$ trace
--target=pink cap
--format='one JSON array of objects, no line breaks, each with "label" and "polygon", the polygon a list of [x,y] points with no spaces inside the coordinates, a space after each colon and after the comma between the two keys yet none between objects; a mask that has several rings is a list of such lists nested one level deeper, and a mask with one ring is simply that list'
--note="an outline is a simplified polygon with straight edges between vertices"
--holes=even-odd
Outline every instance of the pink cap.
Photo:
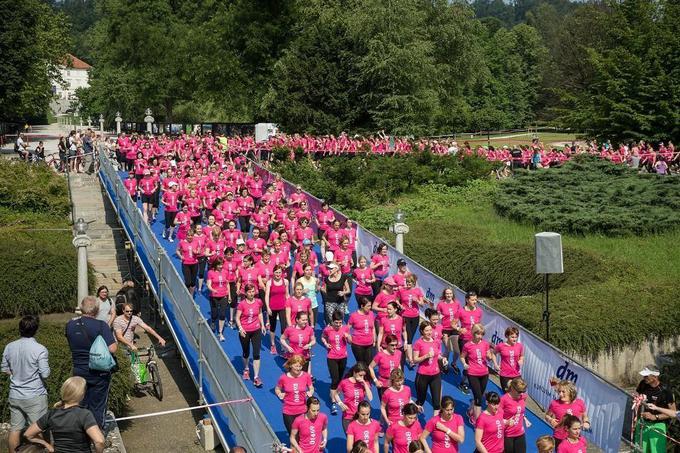
[{"label": "pink cap", "polygon": [[391,286],[398,286],[393,277],[387,277],[384,281],[383,280],[384,284]]}]

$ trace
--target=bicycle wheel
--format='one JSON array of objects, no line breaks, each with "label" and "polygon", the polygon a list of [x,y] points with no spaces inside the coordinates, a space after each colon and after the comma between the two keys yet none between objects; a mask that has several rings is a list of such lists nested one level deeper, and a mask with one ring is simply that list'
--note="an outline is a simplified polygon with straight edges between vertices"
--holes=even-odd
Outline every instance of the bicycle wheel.
[{"label": "bicycle wheel", "polygon": [[149,374],[149,379],[153,387],[155,394],[159,401],[162,401],[163,397],[163,390],[162,383],[159,371],[156,362],[149,362],[147,365],[147,370]]}]

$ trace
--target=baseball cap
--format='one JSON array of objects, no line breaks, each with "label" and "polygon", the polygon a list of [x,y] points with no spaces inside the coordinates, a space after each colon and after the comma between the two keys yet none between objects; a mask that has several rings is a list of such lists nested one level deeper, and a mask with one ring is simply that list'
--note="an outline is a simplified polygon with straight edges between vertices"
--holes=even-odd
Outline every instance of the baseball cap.
[{"label": "baseball cap", "polygon": [[640,375],[644,377],[651,376],[659,376],[660,372],[657,366],[651,364],[646,366],[639,372]]},{"label": "baseball cap", "polygon": [[174,186],[178,186],[178,183],[174,181],[171,181],[169,184],[170,187]]},{"label": "baseball cap", "polygon": [[238,238],[236,241],[236,245],[245,245],[245,241],[241,238]]},{"label": "baseball cap", "polygon": [[329,269],[335,269],[339,267],[337,263],[332,262],[327,265],[328,270]]},{"label": "baseball cap", "polygon": [[302,246],[311,245],[311,241],[308,239],[304,239],[302,244],[304,245]]},{"label": "baseball cap", "polygon": [[150,175],[150,170],[147,169],[143,171],[143,174],[146,175]]},{"label": "baseball cap", "polygon": [[407,264],[405,260],[406,259],[401,258],[397,260],[397,266],[403,266]]},{"label": "baseball cap", "polygon": [[384,284],[391,286],[398,286],[396,282],[393,277],[389,277],[384,280]]}]

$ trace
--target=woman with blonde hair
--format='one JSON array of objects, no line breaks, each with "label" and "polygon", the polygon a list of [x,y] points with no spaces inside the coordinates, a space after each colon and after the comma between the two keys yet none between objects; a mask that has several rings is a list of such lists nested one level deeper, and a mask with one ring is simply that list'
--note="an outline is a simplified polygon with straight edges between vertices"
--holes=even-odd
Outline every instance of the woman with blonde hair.
[{"label": "woman with blonde hair", "polygon": [[553,437],[548,435],[540,436],[536,441],[536,448],[538,453],[554,453],[554,447],[555,443]]},{"label": "woman with blonde hair", "polygon": [[556,381],[554,385],[558,398],[552,401],[549,406],[546,414],[545,419],[554,430],[553,436],[555,440],[555,447],[558,448],[560,443],[567,438],[568,433],[568,429],[560,423],[566,415],[572,415],[577,417],[582,423],[583,428],[590,429],[591,425],[586,412],[585,402],[581,399],[577,397],[577,389],[573,382],[566,380]]},{"label": "woman with blonde hair", "polygon": [[[91,453],[90,444],[93,443],[97,453],[103,453],[105,445],[105,439],[91,411],[79,406],[85,394],[87,384],[84,378],[77,376],[66,379],[61,388],[61,400],[55,404],[54,408],[30,426],[24,434],[28,441],[42,445],[50,452],[63,453]],[[51,431],[54,444],[45,441],[38,435],[47,430]]]},{"label": "woman with blonde hair", "polygon": [[298,354],[293,354],[284,365],[286,372],[282,374],[278,381],[274,391],[278,398],[283,401],[283,409],[282,409],[284,424],[289,435],[290,435],[293,423],[297,417],[307,412],[306,399],[314,395],[314,389],[311,376],[303,370],[306,361],[302,355]]}]

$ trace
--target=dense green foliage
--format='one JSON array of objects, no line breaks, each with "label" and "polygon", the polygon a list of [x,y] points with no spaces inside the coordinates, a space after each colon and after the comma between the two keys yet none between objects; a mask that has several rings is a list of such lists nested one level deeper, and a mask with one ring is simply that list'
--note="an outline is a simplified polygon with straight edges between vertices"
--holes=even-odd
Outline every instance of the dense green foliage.
[{"label": "dense green foliage", "polygon": [[7,160],[0,160],[0,233],[4,239],[0,243],[0,261],[8,264],[9,271],[0,273],[0,317],[12,317],[16,315],[70,311],[76,306],[77,282],[77,270],[76,251],[71,243],[72,235],[68,221],[69,205],[66,181],[46,166],[38,166]]},{"label": "dense green foliage", "polygon": [[659,176],[654,174],[640,175],[634,170],[599,159],[584,156],[568,163],[560,168],[534,172],[522,171],[517,173],[515,177],[504,181],[494,200],[494,206],[498,213],[518,221],[530,223],[543,230],[579,234],[599,233],[613,235],[660,233],[677,227],[680,223],[680,184],[676,178]]},{"label": "dense green foliage", "polygon": [[[47,380],[50,407],[59,400],[61,386],[66,379],[72,375],[72,366],[71,353],[66,339],[64,335],[64,323],[42,322],[36,337],[37,341],[45,346],[49,352],[49,362],[51,370],[50,376]],[[125,412],[127,398],[132,392],[132,383],[129,359],[125,358],[122,353],[118,353],[118,359],[120,371],[114,374],[108,400],[108,406],[111,411],[118,416]],[[8,343],[19,338],[18,329],[18,320],[4,322],[0,327],[0,350],[3,350]],[[8,392],[9,384],[9,375],[2,373],[0,377],[0,419],[9,420]]]},{"label": "dense green foliage", "polygon": [[50,81],[58,77],[57,65],[61,62],[69,46],[67,20],[64,14],[55,12],[48,4],[41,0],[0,0],[0,10],[3,16],[0,22],[0,66],[2,74],[0,78],[0,120],[17,120],[45,115],[52,94]]},{"label": "dense green foliage", "polygon": [[340,209],[346,208],[359,210],[389,201],[402,194],[413,193],[421,184],[432,183],[448,186],[461,186],[472,180],[488,176],[495,165],[487,160],[475,157],[435,156],[428,152],[423,152],[395,158],[384,158],[371,156],[335,157],[314,161],[307,158],[302,158],[295,161],[285,160],[278,163],[275,168],[284,178],[304,185],[310,193],[329,202]]}]

